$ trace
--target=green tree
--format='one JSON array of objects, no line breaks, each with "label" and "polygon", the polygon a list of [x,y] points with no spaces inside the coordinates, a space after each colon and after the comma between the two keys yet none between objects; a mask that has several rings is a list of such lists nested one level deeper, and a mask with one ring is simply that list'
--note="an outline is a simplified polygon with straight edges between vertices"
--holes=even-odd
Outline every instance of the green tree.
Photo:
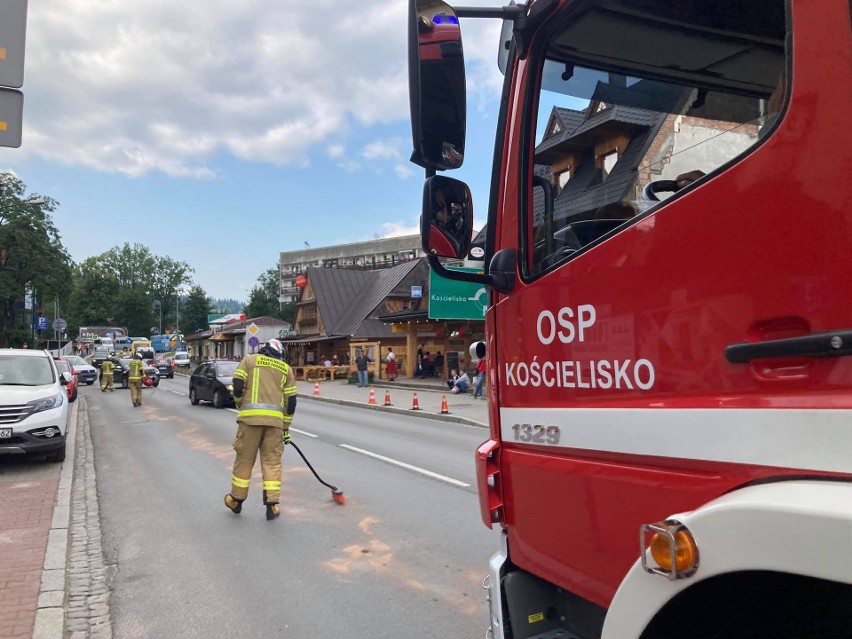
[{"label": "green tree", "polygon": [[26,313],[21,313],[26,294],[35,292],[35,299],[52,301],[60,296],[64,304],[67,294],[67,284],[71,275],[72,261],[61,241],[60,236],[50,214],[56,209],[58,204],[54,199],[35,196],[27,199],[23,198],[26,188],[23,182],[10,173],[2,173],[0,177],[0,347],[7,347],[13,344],[17,345],[30,338],[31,328]]},{"label": "green tree", "polygon": [[181,316],[180,314],[181,327],[184,334],[190,334],[208,328],[207,316],[211,312],[212,302],[210,298],[202,287],[196,284],[192,286],[181,308]]},{"label": "green tree", "polygon": [[[194,270],[190,265],[182,261],[177,261],[167,256],[165,257],[155,257],[150,285],[151,303],[158,299],[162,306],[162,313],[164,325],[175,324],[178,289],[184,285],[190,283],[190,277]],[[180,321],[182,330],[184,327],[183,308],[180,309],[181,314]],[[160,315],[158,310],[155,315]]]},{"label": "green tree", "polygon": [[291,323],[295,317],[296,304],[279,305],[279,276],[277,267],[273,267],[263,272],[258,278],[256,283],[250,292],[248,301],[244,311],[247,318],[270,316],[278,318]]}]

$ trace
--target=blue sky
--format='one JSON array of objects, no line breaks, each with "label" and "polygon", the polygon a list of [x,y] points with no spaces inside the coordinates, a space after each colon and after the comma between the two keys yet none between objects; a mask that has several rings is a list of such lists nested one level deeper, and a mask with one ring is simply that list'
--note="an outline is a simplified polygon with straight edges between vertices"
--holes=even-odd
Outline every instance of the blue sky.
[{"label": "blue sky", "polygon": [[[303,248],[305,240],[315,247],[416,232],[422,197],[422,169],[408,162],[411,149],[406,58],[407,0],[313,0],[309,3],[209,0],[127,2],[123,0],[40,0],[29,5],[23,143],[20,149],[0,149],[0,170],[11,170],[25,182],[30,192],[54,197],[61,204],[53,216],[67,248],[76,262],[128,241],[144,243],[156,254],[186,260],[195,270],[194,279],[212,296],[245,300],[259,273],[277,263],[278,252]],[[496,64],[498,20],[462,20],[468,69],[468,134],[465,166],[452,175],[468,182],[473,192],[477,227],[484,222],[501,80]],[[497,6],[505,3],[464,0],[463,6]]]}]

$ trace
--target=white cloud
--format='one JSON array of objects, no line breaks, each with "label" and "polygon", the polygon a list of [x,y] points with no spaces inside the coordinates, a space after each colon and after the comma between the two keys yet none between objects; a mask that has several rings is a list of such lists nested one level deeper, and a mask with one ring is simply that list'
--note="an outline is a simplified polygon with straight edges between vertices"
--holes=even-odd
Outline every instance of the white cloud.
[{"label": "white cloud", "polygon": [[[313,0],[309,3],[272,3],[261,0],[206,0],[202,1],[42,0],[29,6],[24,145],[17,154],[20,161],[34,156],[63,164],[137,176],[160,172],[171,176],[204,179],[217,178],[216,157],[226,153],[247,161],[304,167],[313,153],[325,151],[333,160],[342,158],[354,129],[375,126],[408,128],[407,0],[362,0],[354,10],[338,0]],[[463,29],[468,66],[469,105],[472,112],[499,93],[502,77],[496,70],[498,20],[464,20]],[[409,177],[407,140],[389,139],[368,144],[361,155],[379,170],[392,171],[402,179]],[[354,160],[342,163],[344,170],[357,170]],[[473,0],[473,4],[491,4],[487,0]]]},{"label": "white cloud", "polygon": [[342,9],[338,0],[314,0],[310,3],[269,3],[261,0],[185,2],[150,0],[140,3],[115,0],[41,0],[29,9],[25,144],[19,154],[135,176],[159,171],[173,176],[204,178],[216,176],[209,164],[223,151],[247,160],[301,166],[315,147],[326,147],[333,158],[342,151],[341,137],[346,138],[354,122],[364,125],[404,122],[407,114],[406,37],[406,5],[404,1],[361,0],[356,11]]},{"label": "white cloud", "polygon": [[418,224],[411,225],[401,221],[395,222],[388,222],[381,225],[383,237],[392,237],[405,236],[419,233],[420,229]]},{"label": "white cloud", "polygon": [[342,158],[345,154],[345,146],[342,144],[330,144],[327,148],[327,152],[329,157],[337,159]]}]

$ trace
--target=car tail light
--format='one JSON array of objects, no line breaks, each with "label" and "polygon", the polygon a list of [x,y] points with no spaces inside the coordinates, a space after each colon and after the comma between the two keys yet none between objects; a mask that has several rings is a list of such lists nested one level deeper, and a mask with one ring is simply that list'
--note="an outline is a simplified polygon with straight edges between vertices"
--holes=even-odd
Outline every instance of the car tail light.
[{"label": "car tail light", "polygon": [[500,452],[500,444],[497,440],[489,439],[477,448],[475,458],[477,481],[480,504],[480,511],[483,522],[490,528],[496,523],[504,524],[505,516],[502,494],[501,477],[499,458]]}]

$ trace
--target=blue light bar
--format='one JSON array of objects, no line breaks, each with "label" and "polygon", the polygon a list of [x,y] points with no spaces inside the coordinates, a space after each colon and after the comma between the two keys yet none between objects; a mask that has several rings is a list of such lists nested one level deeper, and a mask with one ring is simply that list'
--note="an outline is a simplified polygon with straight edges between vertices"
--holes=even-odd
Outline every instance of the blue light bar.
[{"label": "blue light bar", "polygon": [[439,14],[434,15],[432,20],[434,24],[453,24],[458,25],[459,23],[458,18],[453,15]]}]

